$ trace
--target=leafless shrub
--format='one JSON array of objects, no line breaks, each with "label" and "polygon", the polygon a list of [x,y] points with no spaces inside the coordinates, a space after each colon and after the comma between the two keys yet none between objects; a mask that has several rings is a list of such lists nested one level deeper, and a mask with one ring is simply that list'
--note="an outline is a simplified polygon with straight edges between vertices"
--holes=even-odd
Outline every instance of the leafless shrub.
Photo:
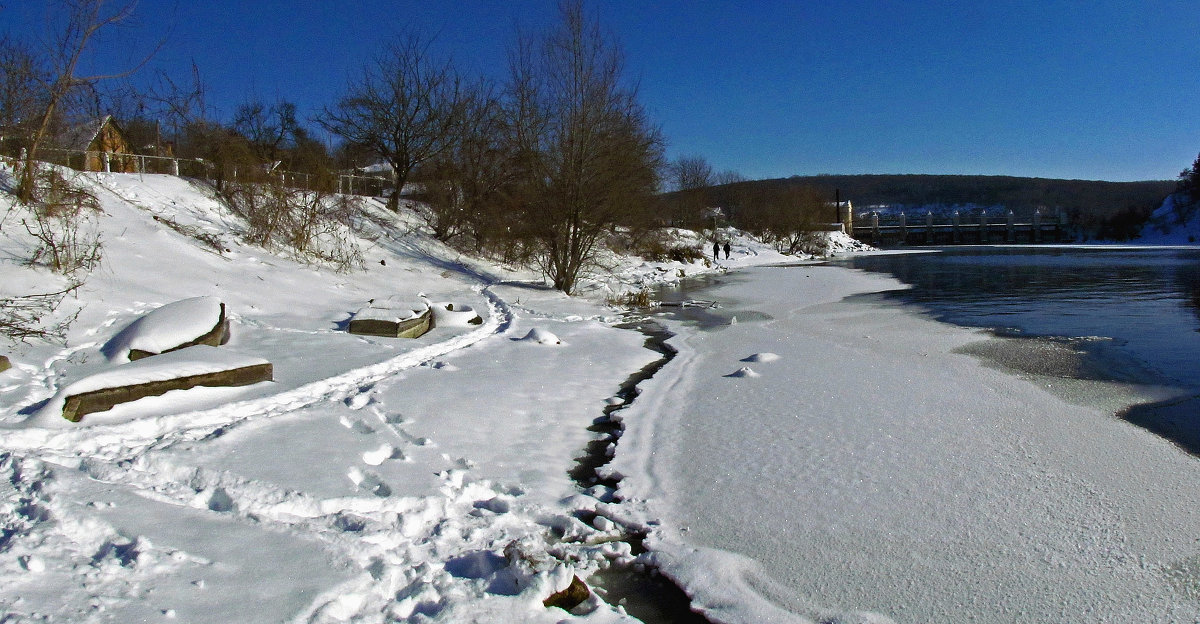
[{"label": "leafless shrub", "polygon": [[270,178],[261,183],[227,183],[219,195],[235,214],[245,220],[244,239],[251,244],[288,250],[305,260],[328,265],[340,270],[350,270],[362,265],[362,252],[352,238],[361,209],[360,199],[325,191],[289,188],[279,180]]},{"label": "leafless shrub", "polygon": [[225,244],[217,235],[197,227],[179,223],[173,219],[161,217],[157,215],[153,215],[154,220],[183,235],[194,239],[202,243],[211,250],[219,255],[223,255],[226,250]]},{"label": "leafless shrub", "polygon": [[654,301],[649,290],[644,289],[636,292],[626,292],[606,298],[606,303],[611,306],[618,307],[633,307],[646,308],[654,305]]},{"label": "leafless shrub", "polygon": [[93,220],[100,212],[99,202],[90,192],[71,185],[56,167],[41,167],[33,178],[32,195],[28,205],[32,212],[32,217],[21,221],[26,231],[35,238],[38,244],[28,261],[30,265],[46,266],[58,274],[71,274],[81,270],[89,271],[100,263],[101,255],[100,235],[93,226]]},{"label": "leafless shrub", "polygon": [[35,294],[0,299],[0,334],[12,342],[28,342],[32,340],[44,340],[54,342],[61,342],[69,325],[74,321],[79,311],[47,325],[43,322],[58,308],[64,298],[78,287],[79,283],[74,283],[67,288],[58,292]]}]

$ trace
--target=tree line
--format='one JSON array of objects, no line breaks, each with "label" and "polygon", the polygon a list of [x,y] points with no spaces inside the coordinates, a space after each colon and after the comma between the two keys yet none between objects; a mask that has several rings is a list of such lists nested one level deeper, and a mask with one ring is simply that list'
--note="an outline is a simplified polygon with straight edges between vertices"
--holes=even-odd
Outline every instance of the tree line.
[{"label": "tree line", "polygon": [[[10,158],[25,157],[17,189],[24,202],[37,200],[36,166],[56,132],[105,111],[116,117],[135,152],[176,157],[202,160],[208,165],[201,175],[267,240],[275,229],[306,221],[306,211],[289,205],[298,201],[313,209],[312,192],[335,192],[338,172],[382,162],[390,178],[389,208],[400,209],[401,193],[409,182],[421,189],[419,209],[436,237],[448,243],[539,267],[556,288],[569,293],[592,266],[604,237],[652,224],[664,164],[662,135],[645,111],[625,76],[621,47],[576,0],[561,4],[557,23],[544,32],[516,36],[507,60],[507,79],[495,81],[463,74],[451,59],[434,54],[431,38],[413,30],[390,41],[349,81],[334,102],[311,118],[302,120],[293,102],[250,100],[238,107],[230,120],[220,121],[207,106],[205,85],[196,67],[184,78],[161,73],[138,91],[119,80],[138,65],[110,75],[80,76],[76,72],[96,33],[128,19],[136,3],[113,7],[102,0],[57,0],[66,18],[60,40],[43,50],[7,34],[0,41],[0,149]],[[272,186],[280,169],[309,175],[308,195],[286,196]],[[314,124],[340,138],[333,150],[311,135]]]}]

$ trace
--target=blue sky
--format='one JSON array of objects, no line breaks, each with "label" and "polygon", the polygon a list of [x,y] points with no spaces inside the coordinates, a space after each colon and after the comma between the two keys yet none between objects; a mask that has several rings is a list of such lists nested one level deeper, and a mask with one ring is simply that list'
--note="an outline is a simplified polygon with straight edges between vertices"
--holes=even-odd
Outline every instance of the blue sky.
[{"label": "blue sky", "polygon": [[[668,139],[668,156],[702,155],[718,170],[737,170],[751,179],[827,173],[915,173],[986,174],[1116,180],[1172,179],[1200,153],[1200,1],[1041,2],[761,1],[612,1],[586,4],[626,50],[628,77],[638,83],[641,100]],[[292,100],[309,115],[336,101],[348,78],[390,37],[409,27],[437,35],[437,46],[468,72],[504,77],[506,51],[518,27],[536,31],[557,19],[556,1],[424,1],[141,0],[133,24],[104,38],[92,60],[104,70],[125,61],[115,42],[148,44],[166,32],[170,37],[151,65],[184,76],[194,59],[208,87],[209,104],[226,115],[248,98]],[[52,11],[46,0],[0,0],[0,30],[41,34]]]}]

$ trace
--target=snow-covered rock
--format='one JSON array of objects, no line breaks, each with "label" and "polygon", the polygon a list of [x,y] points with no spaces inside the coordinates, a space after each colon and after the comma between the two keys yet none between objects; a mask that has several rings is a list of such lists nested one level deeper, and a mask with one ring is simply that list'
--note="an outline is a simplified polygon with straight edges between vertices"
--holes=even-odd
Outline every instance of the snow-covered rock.
[{"label": "snow-covered rock", "polygon": [[227,341],[229,326],[224,305],[217,297],[203,296],[176,301],[157,308],[139,317],[123,329],[101,349],[111,361],[129,361],[198,344],[217,346]]},{"label": "snow-covered rock", "polygon": [[197,386],[237,386],[269,380],[271,376],[271,365],[267,360],[205,345],[197,345],[128,363],[88,376],[61,389],[26,422],[30,426],[62,426],[67,421],[76,422],[84,415],[106,410],[117,404]]}]

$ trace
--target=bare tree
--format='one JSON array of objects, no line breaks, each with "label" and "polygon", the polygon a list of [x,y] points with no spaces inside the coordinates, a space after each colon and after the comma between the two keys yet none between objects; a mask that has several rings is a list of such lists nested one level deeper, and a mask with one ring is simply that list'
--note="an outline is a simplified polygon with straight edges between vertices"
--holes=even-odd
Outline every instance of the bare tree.
[{"label": "bare tree", "polygon": [[44,103],[41,96],[44,92],[43,86],[49,82],[48,71],[43,62],[29,47],[6,35],[0,39],[0,128],[3,153],[15,156],[21,148],[26,148],[33,123]]},{"label": "bare tree", "polygon": [[712,167],[703,156],[682,156],[668,165],[669,180],[674,190],[681,191],[705,188],[714,185],[715,177]]},{"label": "bare tree", "polygon": [[259,100],[252,100],[241,105],[234,113],[232,128],[247,139],[261,161],[268,162],[279,160],[299,127],[296,114],[296,107],[292,102],[281,101],[268,105]]},{"label": "bare tree", "polygon": [[318,122],[348,142],[368,148],[392,167],[394,190],[388,206],[396,211],[400,191],[416,168],[437,158],[450,149],[463,104],[463,90],[460,78],[450,62],[435,60],[429,49],[429,42],[414,32],[391,43],[374,61],[363,68],[361,77],[347,87],[346,93],[334,107],[325,109]]},{"label": "bare tree", "polygon": [[650,125],[633,89],[622,84],[623,60],[619,49],[584,12],[579,1],[562,4],[560,25],[540,40],[522,40],[512,54],[508,128],[523,186],[513,206],[536,247],[538,263],[555,288],[571,294],[582,272],[594,264],[599,240],[616,225],[634,220],[645,212],[655,192],[662,163],[662,140],[659,131]]},{"label": "bare tree", "polygon": [[818,189],[808,186],[787,186],[778,188],[749,190],[741,196],[740,220],[743,227],[760,237],[763,241],[774,244],[781,253],[794,254],[809,245],[815,231],[819,230],[830,207]]},{"label": "bare tree", "polygon": [[107,10],[105,0],[58,0],[62,6],[62,14],[66,16],[64,27],[51,49],[52,81],[47,91],[45,104],[29,142],[19,190],[19,198],[24,202],[30,201],[35,188],[37,152],[48,132],[60,105],[75,90],[81,87],[93,85],[102,80],[129,75],[146,63],[157,51],[157,47],[132,69],[107,75],[76,76],[80,61],[96,33],[110,26],[123,22],[131,16],[136,6],[136,1],[130,1],[112,10]]},{"label": "bare tree", "polygon": [[731,184],[745,181],[748,179],[740,173],[734,170],[727,170],[714,174],[712,184],[717,186]]},{"label": "bare tree", "polygon": [[503,205],[514,181],[513,154],[505,140],[501,103],[490,84],[483,82],[466,88],[462,113],[455,128],[453,145],[422,174],[426,188],[423,214],[438,240],[449,241],[463,235],[469,235],[473,240],[475,252],[482,251],[489,241],[503,226]]}]

